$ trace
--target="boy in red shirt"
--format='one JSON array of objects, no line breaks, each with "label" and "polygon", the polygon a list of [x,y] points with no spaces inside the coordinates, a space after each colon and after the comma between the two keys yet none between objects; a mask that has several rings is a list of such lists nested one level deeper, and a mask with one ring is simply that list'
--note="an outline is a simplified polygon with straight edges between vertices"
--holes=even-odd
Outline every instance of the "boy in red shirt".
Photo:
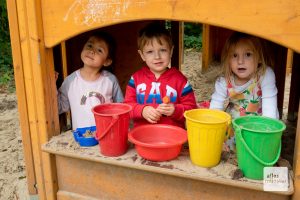
[{"label": "boy in red shirt", "polygon": [[[124,102],[129,104],[134,108],[131,112],[131,117],[134,121],[134,127],[144,124],[153,123],[166,124],[178,126],[184,128],[185,124],[183,113],[187,110],[193,109],[197,107],[193,90],[186,77],[174,67],[169,67],[173,50],[173,45],[171,35],[164,27],[156,23],[151,23],[140,31],[138,41],[138,52],[147,66],[143,66],[141,69],[134,73],[128,83]],[[163,98],[167,96],[169,101],[163,102]]]}]

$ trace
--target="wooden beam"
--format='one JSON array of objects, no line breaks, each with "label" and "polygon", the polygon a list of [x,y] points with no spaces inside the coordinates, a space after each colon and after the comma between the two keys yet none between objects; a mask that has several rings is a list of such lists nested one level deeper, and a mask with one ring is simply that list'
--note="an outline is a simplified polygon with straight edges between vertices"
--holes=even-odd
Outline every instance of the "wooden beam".
[{"label": "wooden beam", "polygon": [[63,76],[64,80],[68,75],[68,71],[67,60],[66,43],[65,40],[64,42],[63,40],[61,43],[61,51],[62,67]]},{"label": "wooden beam", "polygon": [[51,155],[41,151],[41,145],[48,141],[52,136],[59,133],[59,127],[57,109],[57,105],[56,88],[54,74],[54,67],[53,62],[52,49],[46,49],[43,40],[43,26],[41,14],[41,5],[39,0],[33,0],[23,1],[19,0],[17,3],[19,26],[20,33],[19,33],[21,49],[22,57],[22,61],[24,68],[24,82],[26,94],[26,98],[28,109],[28,117],[30,128],[31,141],[38,193],[39,199],[56,199],[57,186],[56,175],[55,161]]},{"label": "wooden beam", "polygon": [[[66,42],[64,41],[62,41],[60,45],[61,48],[60,49],[61,55],[62,71],[63,81],[69,74],[67,59],[67,53]],[[71,125],[71,115],[70,110],[63,115],[60,116],[60,129],[61,131],[66,130],[70,127],[68,126]]]},{"label": "wooden beam", "polygon": [[174,48],[172,58],[172,63],[171,61],[172,66],[177,67],[179,70],[181,67],[181,65],[183,61],[183,52],[184,48],[183,43],[183,29],[184,27],[183,22],[173,21],[171,23],[171,30],[172,36],[174,43]]},{"label": "wooden beam", "polygon": [[34,166],[32,147],[30,132],[30,124],[29,126],[27,99],[26,100],[27,92],[26,94],[24,75],[24,70],[22,60],[21,44],[19,36],[19,25],[16,1],[12,0],[7,2],[7,6],[9,23],[10,30],[11,46],[13,58],[14,73],[15,79],[16,91],[18,102],[18,108],[19,114],[23,148],[25,164],[26,166],[26,175],[29,194],[32,195],[37,194],[36,186],[36,176]]},{"label": "wooden beam", "polygon": [[[295,141],[294,156],[293,168],[294,176],[294,193],[292,197],[292,200],[296,200],[300,199],[300,127],[300,117],[298,117],[296,135]],[[298,112],[298,116],[300,116],[300,109]],[[299,103],[300,105],[300,102]]]},{"label": "wooden beam", "polygon": [[[297,113],[299,109],[299,100],[300,92],[299,88],[300,82],[300,54],[298,53],[294,53],[292,65],[292,72],[291,77],[289,102],[288,109],[288,115],[287,119],[291,121],[295,121],[297,118]],[[298,117],[299,119],[299,114]]]},{"label": "wooden beam", "polygon": [[289,49],[288,50],[287,57],[286,72],[287,75],[291,73],[292,72],[293,58],[293,54],[294,54],[293,50]]},{"label": "wooden beam", "polygon": [[212,61],[213,57],[213,47],[212,43],[211,32],[210,25],[206,24],[203,24],[202,42],[202,69],[203,71],[207,70],[210,62]]}]

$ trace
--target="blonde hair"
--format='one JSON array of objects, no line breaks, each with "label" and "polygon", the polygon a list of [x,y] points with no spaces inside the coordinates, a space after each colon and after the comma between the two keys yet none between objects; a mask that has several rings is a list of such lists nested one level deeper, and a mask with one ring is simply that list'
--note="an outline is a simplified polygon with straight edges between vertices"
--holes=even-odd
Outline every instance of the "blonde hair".
[{"label": "blonde hair", "polygon": [[163,37],[168,44],[171,49],[173,46],[172,38],[170,33],[165,27],[165,26],[159,23],[155,22],[152,23],[148,24],[147,26],[140,30],[138,40],[137,39],[138,48],[139,50],[143,50],[144,46],[153,41],[153,39],[156,39],[160,45],[161,44],[162,44],[161,38],[162,39]]},{"label": "blonde hair", "polygon": [[221,58],[221,65],[223,70],[223,74],[227,82],[231,82],[231,78],[234,75],[229,64],[229,59],[232,53],[232,52],[240,41],[245,41],[252,47],[254,54],[254,58],[257,63],[254,76],[258,81],[261,76],[265,74],[266,69],[266,65],[263,46],[261,40],[257,37],[243,33],[238,32],[234,32],[227,40],[223,48]]}]

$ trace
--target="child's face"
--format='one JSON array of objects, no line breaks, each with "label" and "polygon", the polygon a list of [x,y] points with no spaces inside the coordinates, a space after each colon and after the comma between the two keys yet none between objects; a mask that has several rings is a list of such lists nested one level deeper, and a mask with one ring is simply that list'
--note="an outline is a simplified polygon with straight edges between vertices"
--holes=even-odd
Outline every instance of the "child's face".
[{"label": "child's face", "polygon": [[108,48],[107,43],[102,40],[95,37],[91,37],[85,44],[81,53],[81,58],[83,62],[85,67],[89,67],[102,69],[100,68],[103,66],[109,66],[112,62],[112,60],[108,58],[109,49]]},{"label": "child's face", "polygon": [[170,47],[166,40],[162,37],[160,39],[162,43],[163,44],[161,44],[154,38],[148,41],[146,45],[142,49],[138,51],[141,57],[146,63],[150,70],[154,73],[157,78],[164,72],[166,71],[170,63],[171,58],[173,49],[173,47]]},{"label": "child's face", "polygon": [[240,40],[236,45],[234,49],[231,52],[229,56],[229,65],[232,71],[235,75],[235,83],[239,85],[242,85],[249,81],[254,75],[257,68],[258,63],[254,52],[253,47],[247,40]]}]

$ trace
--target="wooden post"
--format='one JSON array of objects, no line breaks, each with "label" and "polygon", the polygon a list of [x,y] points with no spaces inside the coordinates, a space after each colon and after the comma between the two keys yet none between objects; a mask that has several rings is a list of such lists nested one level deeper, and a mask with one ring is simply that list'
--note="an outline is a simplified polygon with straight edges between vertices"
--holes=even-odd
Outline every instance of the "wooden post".
[{"label": "wooden post", "polygon": [[[299,88],[300,82],[300,54],[298,53],[294,53],[292,65],[292,70],[290,88],[290,92],[288,110],[288,114],[287,119],[291,121],[295,121],[297,118],[297,112],[299,109],[299,100],[300,92]],[[299,119],[299,114],[298,117]]]},{"label": "wooden post", "polygon": [[[66,42],[64,41],[62,41],[60,45],[61,49],[60,47],[61,56],[62,72],[63,80],[67,77],[69,73],[68,68],[67,57],[67,53]],[[60,119],[60,130],[67,130],[71,124],[71,114],[70,112],[66,112],[64,116],[63,114]]]},{"label": "wooden post", "polygon": [[276,44],[272,42],[268,42],[268,51],[273,58],[272,57],[274,68],[274,70],[276,78],[276,85],[278,90],[277,99],[277,105],[279,113],[279,117],[282,118],[284,94],[285,84],[286,71],[287,55],[287,48],[284,47],[280,45]]},{"label": "wooden post", "polygon": [[[57,185],[56,176],[55,161],[53,155],[41,151],[41,145],[49,140],[53,134],[59,134],[59,127],[57,110],[56,89],[54,75],[54,67],[53,62],[52,49],[46,49],[43,40],[43,33],[41,9],[41,5],[39,0],[28,0],[26,1],[8,1],[8,8],[11,13],[9,18],[15,29],[11,29],[13,41],[14,57],[15,68],[17,72],[16,84],[17,86],[17,94],[20,105],[25,107],[19,108],[21,112],[22,136],[24,141],[24,145],[29,142],[26,147],[26,154],[28,166],[28,170],[27,174],[35,174],[27,177],[29,177],[29,189],[32,193],[36,193],[32,187],[33,182],[37,182],[37,187],[39,199],[56,199]],[[12,10],[17,9],[17,15]],[[15,20],[13,16],[17,16]],[[18,52],[20,56],[16,56]]]},{"label": "wooden post", "polygon": [[26,168],[26,173],[28,189],[30,195],[38,194],[35,186],[36,184],[36,178],[34,166],[32,147],[30,132],[30,127],[28,119],[28,109],[26,95],[23,64],[22,61],[21,44],[19,36],[19,26],[16,1],[7,1],[7,10],[9,10],[8,15],[10,31],[11,45],[12,50],[14,71],[16,90],[18,101],[18,108],[20,121],[20,125],[22,138],[24,157]]},{"label": "wooden post", "polygon": [[287,57],[286,72],[287,75],[291,73],[292,72],[293,58],[293,52],[294,54],[293,50],[289,49],[288,50]]},{"label": "wooden post", "polygon": [[203,71],[207,70],[209,64],[212,60],[213,59],[213,55],[212,41],[210,27],[211,26],[207,24],[203,24],[202,42],[202,69]]},{"label": "wooden post", "polygon": [[178,22],[174,21],[172,22],[171,23],[171,30],[174,43],[175,43],[174,46],[173,54],[171,64],[179,69],[181,68],[181,65],[183,61],[183,48],[184,50],[183,41],[183,29],[184,27],[183,22]]},{"label": "wooden post", "polygon": [[300,110],[298,110],[298,117],[297,126],[295,142],[294,155],[293,169],[294,175],[294,193],[292,197],[292,200],[296,200],[300,199],[300,127]]}]

